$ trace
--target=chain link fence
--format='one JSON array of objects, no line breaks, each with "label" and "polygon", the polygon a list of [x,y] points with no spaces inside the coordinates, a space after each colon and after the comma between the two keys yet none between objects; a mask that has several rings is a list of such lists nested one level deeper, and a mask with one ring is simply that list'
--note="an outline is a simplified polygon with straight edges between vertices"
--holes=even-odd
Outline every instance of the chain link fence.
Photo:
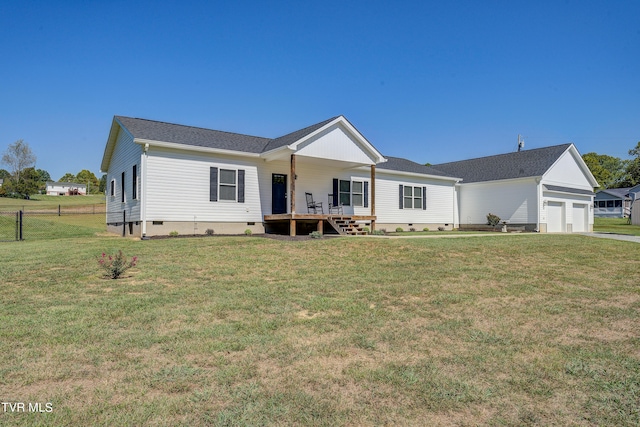
[{"label": "chain link fence", "polygon": [[106,213],[105,205],[72,206],[66,207],[58,205],[54,207],[12,211],[0,211],[0,241],[35,240],[76,237],[93,236],[97,233],[106,231],[105,217]]}]

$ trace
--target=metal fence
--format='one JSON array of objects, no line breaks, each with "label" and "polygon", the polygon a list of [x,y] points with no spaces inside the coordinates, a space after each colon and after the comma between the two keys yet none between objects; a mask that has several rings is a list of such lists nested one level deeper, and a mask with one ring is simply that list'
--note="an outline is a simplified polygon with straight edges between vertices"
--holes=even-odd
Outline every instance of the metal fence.
[{"label": "metal fence", "polygon": [[93,236],[97,233],[106,231],[105,216],[105,205],[92,205],[90,206],[74,206],[66,207],[58,206],[50,208],[41,208],[28,210],[8,211],[0,212],[0,241],[41,240],[59,238]]}]

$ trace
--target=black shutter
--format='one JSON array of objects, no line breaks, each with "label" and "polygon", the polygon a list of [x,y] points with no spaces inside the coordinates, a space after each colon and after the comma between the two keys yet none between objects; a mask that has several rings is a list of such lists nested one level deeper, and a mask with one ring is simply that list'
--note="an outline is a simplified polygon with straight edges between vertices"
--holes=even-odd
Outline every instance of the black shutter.
[{"label": "black shutter", "polygon": [[218,168],[216,167],[211,167],[210,170],[210,201],[215,202],[218,200]]},{"label": "black shutter", "polygon": [[425,210],[427,209],[426,204],[426,187],[422,187],[422,209]]},{"label": "black shutter", "polygon": [[365,208],[368,207],[368,197],[369,183],[370,182],[366,181],[364,183],[364,196],[363,194],[364,199],[363,203]]},{"label": "black shutter", "polygon": [[132,172],[132,199],[137,199],[137,165],[133,165]]},{"label": "black shutter", "polygon": [[333,193],[332,198],[333,196],[332,205],[334,206],[338,206],[339,204],[339,180],[334,178],[333,181]]},{"label": "black shutter", "polygon": [[403,196],[404,198],[403,191],[403,185],[400,184],[399,187],[399,209],[403,209]]},{"label": "black shutter", "polygon": [[245,202],[245,170],[238,170],[237,175],[238,173],[238,195],[237,200],[240,204]]}]

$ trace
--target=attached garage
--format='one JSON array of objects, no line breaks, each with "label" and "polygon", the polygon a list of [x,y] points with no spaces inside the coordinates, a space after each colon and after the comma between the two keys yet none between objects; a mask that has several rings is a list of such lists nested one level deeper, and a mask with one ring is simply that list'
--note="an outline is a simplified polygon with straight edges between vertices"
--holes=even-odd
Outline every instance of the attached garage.
[{"label": "attached garage", "polygon": [[565,204],[562,202],[549,202],[547,208],[548,209],[547,216],[547,232],[566,232],[565,208]]},{"label": "attached garage", "polygon": [[587,204],[582,204],[574,203],[572,211],[572,232],[584,232],[588,231],[588,223],[589,219],[588,214],[589,212]]}]

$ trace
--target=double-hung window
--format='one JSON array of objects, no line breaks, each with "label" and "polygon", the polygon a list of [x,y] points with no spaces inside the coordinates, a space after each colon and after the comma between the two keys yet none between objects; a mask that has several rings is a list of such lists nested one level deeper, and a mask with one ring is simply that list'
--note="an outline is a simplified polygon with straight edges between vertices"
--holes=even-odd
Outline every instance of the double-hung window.
[{"label": "double-hung window", "polygon": [[237,187],[236,170],[220,169],[219,182],[219,200],[225,200],[236,201]]},{"label": "double-hung window", "polygon": [[353,181],[352,184],[352,198],[353,206],[363,206],[364,204],[364,186],[362,181]]},{"label": "double-hung window", "polygon": [[410,209],[412,208],[417,209],[422,209],[422,188],[418,187],[404,186],[404,209]]},{"label": "double-hung window", "polygon": [[351,206],[351,181],[345,180],[339,180],[339,201],[342,206]]}]

